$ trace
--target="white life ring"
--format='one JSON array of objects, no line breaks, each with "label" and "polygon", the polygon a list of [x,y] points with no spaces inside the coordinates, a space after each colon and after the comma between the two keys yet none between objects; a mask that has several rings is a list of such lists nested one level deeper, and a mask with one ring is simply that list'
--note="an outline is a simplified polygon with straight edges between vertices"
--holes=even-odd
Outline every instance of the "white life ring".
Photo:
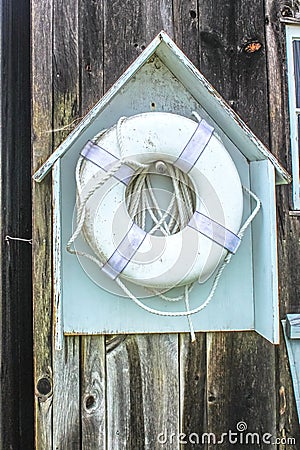
[{"label": "white life ring", "polygon": [[[158,236],[146,234],[135,253],[129,260],[119,275],[123,278],[138,285],[152,288],[167,289],[194,282],[197,278],[201,282],[207,281],[228,252],[224,247],[191,226],[186,226],[182,231],[169,236]],[[235,165],[219,137],[213,133],[200,156],[189,169],[188,174],[193,184],[196,196],[196,211],[218,224],[231,234],[238,234],[243,212],[243,194],[240,179]],[[196,132],[198,125],[195,121],[179,115],[160,112],[149,112],[129,117],[122,123],[123,159],[148,164],[160,161],[176,164],[183,150]],[[101,255],[101,259],[108,261],[119,247],[132,226],[132,220],[128,213],[125,203],[126,185],[115,178],[111,177],[104,186],[95,191],[87,203],[83,230],[85,239],[97,255]],[[88,191],[99,178],[105,176],[105,171],[86,158],[80,158],[78,170],[80,186],[83,191]],[[104,133],[100,133],[92,141],[109,152],[115,158],[121,158],[116,124]]]}]

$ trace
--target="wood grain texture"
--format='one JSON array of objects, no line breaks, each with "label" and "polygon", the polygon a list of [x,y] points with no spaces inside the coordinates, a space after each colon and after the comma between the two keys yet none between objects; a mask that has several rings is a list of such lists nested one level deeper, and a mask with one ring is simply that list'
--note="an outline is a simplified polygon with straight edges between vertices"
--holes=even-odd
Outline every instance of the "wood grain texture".
[{"label": "wood grain texture", "polygon": [[198,69],[200,65],[199,38],[199,19],[198,0],[173,0],[174,20],[174,38],[176,43],[180,48],[189,58]]},{"label": "wood grain texture", "polygon": [[[187,436],[182,440],[188,442],[181,447],[190,450],[194,447],[192,436],[195,433],[200,436],[207,431],[206,414],[206,378],[207,374],[206,357],[206,333],[196,333],[196,342],[191,342],[190,334],[180,335],[180,390],[181,424],[181,432]],[[200,445],[197,448],[201,449],[205,447]]]},{"label": "wood grain texture", "polygon": [[[269,100],[270,116],[271,138],[271,149],[286,166],[291,171],[291,157],[290,153],[289,128],[287,89],[285,35],[284,24],[278,22],[278,18],[283,10],[285,3],[280,1],[266,0],[266,11],[267,17],[266,26],[269,84]],[[280,294],[281,316],[284,317],[286,313],[295,313],[300,312],[299,300],[300,292],[299,278],[300,266],[300,261],[299,257],[300,247],[299,241],[297,238],[300,234],[300,223],[298,217],[289,215],[289,211],[292,207],[292,187],[291,186],[281,187],[277,192],[278,203],[277,215],[278,219],[279,263],[279,278]]]},{"label": "wood grain texture", "polygon": [[266,40],[266,47],[268,70],[268,74],[269,92],[268,90],[269,104],[270,138],[270,146],[271,150],[287,169],[291,172],[291,161],[289,149],[290,143],[289,133],[285,132],[289,129],[287,81],[285,76],[286,64],[285,31],[285,25],[278,20],[281,15],[284,2],[279,0],[265,0],[265,18]]},{"label": "wood grain texture", "polygon": [[61,2],[57,0],[53,0],[53,101],[54,105],[53,112],[53,126],[55,130],[69,125],[66,130],[60,132],[56,131],[54,135],[54,147],[57,147],[61,141],[65,138],[74,126],[73,122],[79,115],[79,50],[78,1],[67,1]]},{"label": "wood grain texture", "polygon": [[149,43],[162,29],[173,38],[173,30],[172,13],[173,9],[171,0],[160,0],[152,2],[145,0],[116,0],[110,1],[104,0],[104,85],[105,91],[112,85],[129,65],[145,48]]},{"label": "wood grain texture", "polygon": [[[52,340],[52,264],[51,257],[52,253],[51,230],[51,180],[47,179],[43,185],[33,184],[33,297],[34,319],[34,349],[36,404],[35,411],[36,417],[35,444],[37,449],[52,448],[52,389],[53,379],[51,338]],[[33,108],[32,112],[33,154],[33,171],[38,168],[52,151],[52,135],[48,131],[52,129],[52,39],[44,39],[44,35],[52,37],[52,1],[32,1],[32,100]]]},{"label": "wood grain texture", "polygon": [[[80,362],[81,380],[80,390],[81,394],[81,432],[82,448],[89,450],[98,449],[106,449],[106,367],[105,336],[81,336],[81,358]],[[104,92],[103,87],[104,55],[103,44],[104,31],[103,26],[104,15],[103,2],[91,2],[87,0],[81,0],[79,7],[79,57],[81,74],[80,97],[80,109],[83,115],[100,99]]]},{"label": "wood grain texture", "polygon": [[[113,350],[107,354],[107,376],[108,450],[123,449],[160,449],[159,437],[160,433],[174,434],[177,438],[179,431],[179,394],[178,371],[178,340],[177,335],[155,335],[151,336],[128,336],[126,340]],[[176,438],[173,442],[168,441],[163,448],[170,450],[180,449]]]},{"label": "wood grain texture", "polygon": [[79,14],[79,48],[81,72],[81,115],[86,114],[96,101],[98,101],[104,93],[103,86],[104,54],[103,48],[104,32],[104,9],[102,0],[99,1],[81,0]]},{"label": "wood grain texture", "polygon": [[[237,423],[246,422],[249,432],[269,433],[276,437],[276,405],[275,382],[275,347],[255,333],[207,333],[207,340],[207,422],[208,432],[214,433],[219,437],[230,430],[237,432]],[[219,448],[226,448],[226,439],[224,444]],[[215,447],[211,445],[209,449]]]},{"label": "wood grain texture", "polygon": [[89,450],[97,449],[99,450],[106,449],[106,376],[105,353],[104,336],[86,336],[82,338],[81,349],[81,394],[82,440],[82,448]]},{"label": "wood grain texture", "polygon": [[[109,353],[107,353],[107,448],[119,450],[130,448],[129,443],[131,443],[130,410],[130,378],[128,357],[125,343],[122,343],[116,347]],[[137,379],[139,384],[139,389],[136,395],[141,397],[141,376],[140,371],[135,374],[134,381],[137,389]],[[143,449],[144,441],[144,427],[141,427],[138,438]],[[140,409],[140,417],[143,415]]]},{"label": "wood grain texture", "polygon": [[53,394],[53,448],[56,450],[81,450],[80,397],[80,371],[79,348],[79,337],[69,337],[64,340],[62,350],[56,351],[54,355]]},{"label": "wood grain texture", "polygon": [[[287,12],[287,2],[276,0],[265,0],[266,24],[266,34],[268,65],[269,103],[271,150],[287,168],[291,171],[291,161],[289,135],[289,125],[287,87],[286,64],[285,31],[284,24],[278,21],[278,17],[284,16]],[[299,301],[300,291],[299,280],[300,262],[299,255],[300,246],[298,237],[300,233],[300,225],[299,218],[288,215],[292,204],[292,189],[290,185],[277,190],[277,220],[278,238],[280,312],[283,319],[287,313],[300,313]],[[277,420],[280,436],[295,436],[299,440],[299,427],[298,423],[291,377],[288,365],[288,360],[283,337],[281,337],[281,344],[277,351],[277,373],[276,377],[277,401]],[[294,449],[291,445],[288,449]]]},{"label": "wood grain texture", "polygon": [[[248,2],[223,2],[216,0],[210,2],[199,0],[199,26],[200,69],[212,84],[238,113],[254,132],[268,146],[269,139],[268,118],[266,58],[265,52],[264,21],[263,2],[259,0]],[[245,52],[245,45],[252,41],[257,41],[262,45],[259,50],[252,53]],[[259,113],[256,111],[259,104]]]},{"label": "wood grain texture", "polygon": [[[79,69],[79,49],[78,2],[53,0],[53,58],[54,64],[53,71],[54,75],[53,84],[53,128],[56,130],[72,123],[79,115],[80,88]],[[53,401],[53,447],[58,450],[71,449],[81,449],[80,391],[80,337],[69,337],[64,339],[62,350],[56,351],[53,355],[54,378]],[[69,129],[62,131],[55,131],[53,137],[55,148],[70,131]]]}]

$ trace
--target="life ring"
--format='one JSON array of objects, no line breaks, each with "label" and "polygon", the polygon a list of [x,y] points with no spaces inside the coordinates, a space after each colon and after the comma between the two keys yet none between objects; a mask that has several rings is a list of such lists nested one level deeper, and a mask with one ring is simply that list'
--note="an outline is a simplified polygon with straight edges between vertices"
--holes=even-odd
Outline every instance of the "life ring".
[{"label": "life ring", "polygon": [[[83,232],[86,241],[104,263],[103,270],[113,278],[119,276],[134,283],[148,288],[167,289],[197,281],[204,282],[210,277],[229,251],[234,253],[237,246],[232,250],[226,246],[226,240],[236,237],[240,227],[243,211],[243,194],[240,178],[234,163],[219,137],[204,121],[198,124],[193,120],[176,114],[157,112],[148,112],[129,117],[122,123],[122,155],[121,153],[117,125],[94,137],[84,150],[78,164],[79,181],[81,192],[88,192],[97,181],[106,175],[108,168],[113,167],[112,163],[122,158],[127,164],[127,177],[132,176],[134,171],[129,161],[148,165],[163,162],[175,165],[188,174],[193,185],[196,199],[195,212],[187,226],[176,234],[165,236],[150,235],[134,224],[127,210],[125,199],[128,180],[110,176],[105,185],[94,191],[85,206],[85,216]],[[93,146],[105,151],[108,158],[107,167],[97,164],[87,155]],[[117,257],[121,258],[121,270],[117,269],[110,262]],[[185,150],[192,147],[194,154],[192,160],[184,157]],[[127,255],[129,246],[134,247],[134,251]],[[215,235],[222,235],[215,239]]]}]

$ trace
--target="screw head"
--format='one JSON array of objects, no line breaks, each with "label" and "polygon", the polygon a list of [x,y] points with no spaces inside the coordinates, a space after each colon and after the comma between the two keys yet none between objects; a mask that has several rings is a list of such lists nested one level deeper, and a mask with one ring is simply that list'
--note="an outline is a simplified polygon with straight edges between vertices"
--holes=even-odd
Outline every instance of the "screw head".
[{"label": "screw head", "polygon": [[162,161],[157,161],[155,164],[155,168],[158,173],[161,174],[165,174],[167,172],[167,168],[166,164]]}]

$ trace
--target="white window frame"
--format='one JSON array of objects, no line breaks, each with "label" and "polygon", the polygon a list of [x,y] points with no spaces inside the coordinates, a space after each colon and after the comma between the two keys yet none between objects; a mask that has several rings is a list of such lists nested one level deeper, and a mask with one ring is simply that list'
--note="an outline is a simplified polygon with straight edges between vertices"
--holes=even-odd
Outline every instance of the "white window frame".
[{"label": "white window frame", "polygon": [[300,210],[300,192],[299,169],[299,148],[298,141],[300,138],[298,128],[298,117],[300,117],[300,108],[296,108],[296,92],[295,81],[294,62],[293,43],[296,39],[300,41],[300,25],[286,25],[286,37],[287,59],[288,86],[289,100],[290,124],[290,135],[291,149],[292,165],[293,187],[293,206],[295,210]]}]

